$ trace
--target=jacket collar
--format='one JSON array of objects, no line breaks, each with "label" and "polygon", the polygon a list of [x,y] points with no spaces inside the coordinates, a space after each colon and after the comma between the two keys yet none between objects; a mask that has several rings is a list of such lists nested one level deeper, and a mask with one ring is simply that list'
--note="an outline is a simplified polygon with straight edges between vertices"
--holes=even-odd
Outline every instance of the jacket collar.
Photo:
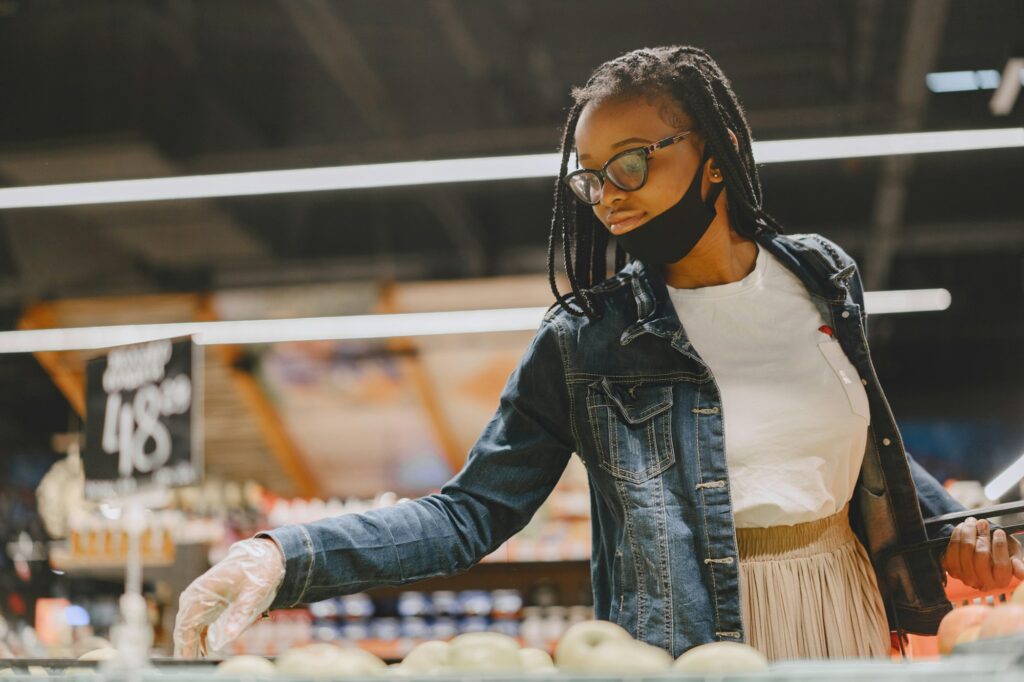
[{"label": "jacket collar", "polygon": [[[844,267],[829,257],[823,246],[810,238],[802,239],[770,233],[758,228],[753,239],[762,247],[767,250],[802,281],[811,295],[833,303],[844,303],[847,299],[847,282],[855,270],[852,264]],[[639,335],[649,333],[671,340],[673,346],[682,352],[689,354],[690,345],[674,307],[670,300],[662,268],[633,260],[621,272],[629,278],[637,310],[637,320],[625,328],[620,337],[621,344],[626,345]]]}]

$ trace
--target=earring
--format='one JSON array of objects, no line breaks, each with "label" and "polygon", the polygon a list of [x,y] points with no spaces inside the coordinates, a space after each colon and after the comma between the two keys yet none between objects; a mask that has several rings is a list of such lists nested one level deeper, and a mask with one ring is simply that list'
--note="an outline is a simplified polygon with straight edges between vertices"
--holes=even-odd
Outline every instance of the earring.
[{"label": "earring", "polygon": [[716,180],[721,179],[722,175],[720,170],[716,168],[712,168],[711,171],[711,177]]}]

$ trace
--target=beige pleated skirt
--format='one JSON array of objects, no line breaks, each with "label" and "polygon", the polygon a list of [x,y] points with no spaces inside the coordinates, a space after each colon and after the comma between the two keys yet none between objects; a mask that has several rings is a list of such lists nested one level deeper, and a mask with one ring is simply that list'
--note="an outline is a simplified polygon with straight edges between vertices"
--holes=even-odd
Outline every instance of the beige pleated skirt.
[{"label": "beige pleated skirt", "polygon": [[882,600],[872,566],[865,550],[849,525],[848,510],[845,506],[838,514],[821,520],[789,526],[737,529],[743,601],[743,617],[748,643],[763,653],[770,660],[887,657],[890,649],[890,636]]}]

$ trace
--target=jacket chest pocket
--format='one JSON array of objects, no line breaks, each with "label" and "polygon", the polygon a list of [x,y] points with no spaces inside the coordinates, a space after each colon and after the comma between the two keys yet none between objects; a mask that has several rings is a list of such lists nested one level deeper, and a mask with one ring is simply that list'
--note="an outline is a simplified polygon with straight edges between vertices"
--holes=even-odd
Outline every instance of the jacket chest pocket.
[{"label": "jacket chest pocket", "polygon": [[676,461],[672,436],[673,388],[671,384],[613,383],[606,378],[589,384],[587,398],[588,413],[598,453],[599,465],[612,476],[633,483],[642,483],[662,473]]},{"label": "jacket chest pocket", "polygon": [[849,401],[851,410],[855,414],[863,418],[870,423],[870,407],[865,389],[856,370],[847,357],[837,341],[827,341],[817,344],[820,350],[839,381]]}]

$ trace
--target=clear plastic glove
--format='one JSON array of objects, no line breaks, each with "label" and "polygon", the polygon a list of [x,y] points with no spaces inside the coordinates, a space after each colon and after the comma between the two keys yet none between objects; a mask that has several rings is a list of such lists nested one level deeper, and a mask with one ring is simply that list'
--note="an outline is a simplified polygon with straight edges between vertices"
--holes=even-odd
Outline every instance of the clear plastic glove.
[{"label": "clear plastic glove", "polygon": [[231,545],[227,556],[190,584],[180,597],[174,633],[175,657],[196,658],[207,651],[220,651],[259,618],[269,607],[281,586],[285,573],[285,559],[275,542],[266,538],[252,538]]}]

